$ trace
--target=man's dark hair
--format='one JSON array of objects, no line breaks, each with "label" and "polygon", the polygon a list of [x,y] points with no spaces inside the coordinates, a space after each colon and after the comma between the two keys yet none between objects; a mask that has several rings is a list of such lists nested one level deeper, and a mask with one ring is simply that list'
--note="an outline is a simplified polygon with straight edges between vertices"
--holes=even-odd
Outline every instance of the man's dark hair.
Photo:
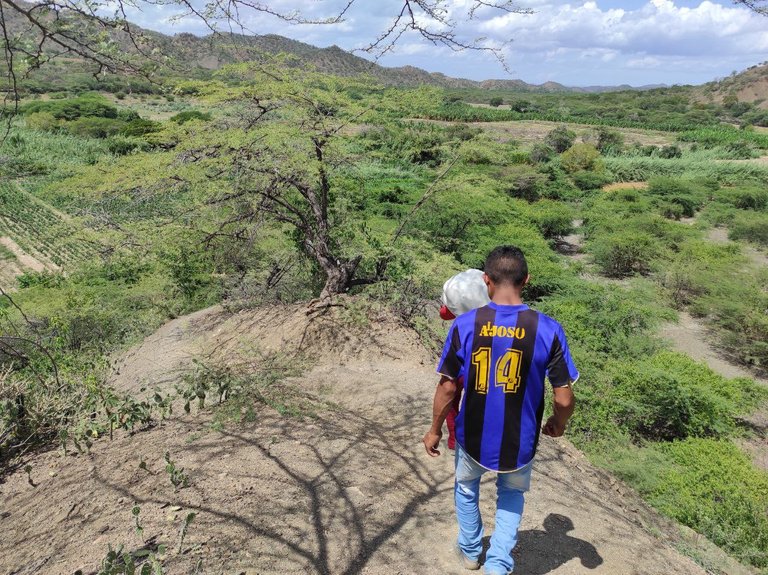
[{"label": "man's dark hair", "polygon": [[522,250],[515,246],[506,245],[499,246],[490,252],[485,261],[484,270],[493,282],[500,285],[505,284],[511,284],[517,287],[521,287],[528,274],[528,265]]}]

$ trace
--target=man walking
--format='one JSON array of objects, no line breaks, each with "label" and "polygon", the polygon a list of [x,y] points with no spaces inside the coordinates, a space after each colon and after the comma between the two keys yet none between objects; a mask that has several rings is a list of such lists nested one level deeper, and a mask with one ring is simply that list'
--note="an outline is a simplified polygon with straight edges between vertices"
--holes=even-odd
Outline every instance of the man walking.
[{"label": "man walking", "polygon": [[[457,552],[464,566],[470,570],[480,569],[479,559],[482,548],[483,526],[479,508],[480,477],[487,471],[497,472],[497,508],[494,531],[484,565],[486,575],[505,575],[512,572],[514,566],[511,551],[515,546],[524,503],[524,493],[529,487],[532,464],[541,431],[553,437],[561,437],[575,405],[571,385],[580,377],[571,357],[562,327],[552,318],[528,308],[521,299],[522,289],[529,279],[527,263],[521,250],[513,246],[499,246],[486,258],[484,279],[491,302],[487,305],[459,316],[450,329],[437,370],[441,377],[434,396],[432,426],[423,439],[428,455],[440,456],[438,447],[442,434],[441,429],[457,389],[457,380],[463,378],[464,400],[456,419],[455,486],[455,503],[459,529]],[[542,427],[546,376],[554,389],[554,413]]]}]

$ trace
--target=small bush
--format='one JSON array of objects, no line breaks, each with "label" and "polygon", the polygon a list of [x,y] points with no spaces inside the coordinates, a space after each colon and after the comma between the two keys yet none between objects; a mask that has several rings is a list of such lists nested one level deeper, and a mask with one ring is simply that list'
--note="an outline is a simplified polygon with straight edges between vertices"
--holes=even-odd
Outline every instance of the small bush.
[{"label": "small bush", "polygon": [[190,110],[186,111],[180,112],[170,118],[170,120],[174,122],[179,124],[183,124],[189,121],[193,121],[193,120],[206,122],[211,120],[212,117],[210,113],[201,112],[197,110]]},{"label": "small bush", "polygon": [[588,247],[593,256],[595,262],[600,268],[602,273],[610,277],[624,277],[635,273],[646,274],[651,271],[651,264],[664,249],[659,241],[647,233],[640,233],[627,231],[602,235],[590,243]]},{"label": "small bush", "polygon": [[694,437],[724,437],[736,432],[736,417],[756,408],[760,401],[764,401],[766,393],[750,380],[737,379],[729,380],[720,376],[704,365],[695,362],[685,355],[671,352],[660,352],[641,362],[622,363],[616,367],[612,381],[612,399],[617,424],[634,438],[658,441],[669,441]]},{"label": "small bush", "polygon": [[34,130],[52,132],[59,128],[60,122],[49,112],[38,112],[27,115],[26,122],[27,127]]},{"label": "small bush", "polygon": [[573,224],[574,214],[572,209],[568,206],[562,203],[544,199],[531,205],[532,219],[543,236],[548,239],[556,239],[570,234],[573,230]]},{"label": "small bush", "polygon": [[600,157],[600,152],[592,145],[583,143],[574,145],[564,152],[561,157],[561,164],[564,170],[571,174],[580,171],[601,171],[603,167]]},{"label": "small bush", "polygon": [[576,134],[563,125],[564,126],[559,126],[548,133],[544,140],[545,144],[554,149],[558,153],[562,153],[569,149],[574,143],[576,138]]},{"label": "small bush", "polygon": [[546,180],[546,176],[534,171],[530,168],[519,167],[514,169],[506,174],[504,185],[505,191],[512,197],[522,199],[530,202],[534,202],[540,199]]},{"label": "small bush", "polygon": [[620,152],[624,144],[624,137],[620,132],[603,127],[598,129],[597,136],[598,134],[596,148],[603,154],[616,154]]},{"label": "small bush", "polygon": [[768,207],[768,190],[761,188],[753,187],[755,188],[740,188],[732,190],[724,190],[719,194],[717,199],[732,205],[737,208],[743,210],[765,211]]},{"label": "small bush", "polygon": [[135,151],[142,151],[147,150],[149,146],[146,141],[136,138],[132,138],[118,135],[108,138],[106,142],[108,151],[117,156],[121,156],[129,154]]},{"label": "small bush", "polygon": [[582,170],[573,174],[572,177],[573,181],[579,189],[587,191],[601,188],[612,181],[612,177],[605,172],[597,172]]},{"label": "small bush", "polygon": [[701,205],[706,197],[706,193],[703,189],[692,182],[674,178],[660,177],[654,177],[649,182],[648,192],[653,195],[662,198],[666,202],[676,204],[680,206],[682,210],[682,215],[689,217],[693,217],[696,211]]},{"label": "small bush", "polygon": [[106,138],[114,135],[120,132],[124,126],[123,122],[109,118],[101,117],[82,117],[67,123],[62,127],[68,132],[74,135],[96,138]]},{"label": "small bush", "polygon": [[136,137],[159,131],[162,128],[161,123],[139,118],[135,118],[124,125],[120,131],[122,135],[131,137],[132,136]]},{"label": "small bush", "polygon": [[682,151],[679,146],[673,144],[663,146],[658,152],[658,157],[666,159],[674,159],[682,157]]},{"label": "small bush", "polygon": [[665,514],[703,534],[740,560],[760,568],[768,568],[768,473],[754,467],[749,458],[730,442],[710,439],[689,439],[660,446],[655,449],[667,456],[669,463],[659,469],[659,480],[655,488],[647,494],[652,504]]},{"label": "small bush", "polygon": [[768,246],[768,215],[764,214],[756,214],[748,212],[738,213],[730,225],[729,234],[729,238],[733,240],[744,240],[756,243],[764,246]]},{"label": "small bush", "polygon": [[555,150],[547,144],[537,143],[531,149],[529,156],[532,163],[544,163],[550,161],[556,154]]}]

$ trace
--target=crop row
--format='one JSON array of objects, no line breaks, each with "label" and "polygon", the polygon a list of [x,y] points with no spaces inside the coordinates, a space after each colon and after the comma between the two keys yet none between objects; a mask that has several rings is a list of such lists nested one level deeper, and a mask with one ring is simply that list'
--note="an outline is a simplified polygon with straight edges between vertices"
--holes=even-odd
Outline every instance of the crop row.
[{"label": "crop row", "polygon": [[624,128],[648,129],[662,131],[678,132],[690,130],[691,122],[659,122],[611,118],[600,118],[592,116],[577,116],[555,112],[519,112],[508,110],[477,108],[462,104],[455,103],[441,106],[423,114],[428,119],[448,121],[479,122],[527,120],[573,123]]},{"label": "crop row", "polygon": [[31,254],[38,254],[57,265],[62,265],[87,258],[93,253],[88,244],[77,236],[77,228],[69,223],[41,202],[10,183],[0,184],[0,235],[8,235],[23,249]]}]

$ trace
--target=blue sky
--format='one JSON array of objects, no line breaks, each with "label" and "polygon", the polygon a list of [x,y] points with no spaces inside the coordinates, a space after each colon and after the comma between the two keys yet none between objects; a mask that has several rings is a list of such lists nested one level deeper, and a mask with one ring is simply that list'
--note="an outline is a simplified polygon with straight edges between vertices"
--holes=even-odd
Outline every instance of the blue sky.
[{"label": "blue sky", "polygon": [[[482,36],[494,47],[512,39],[503,49],[511,74],[506,72],[492,55],[473,51],[453,52],[446,48],[437,48],[414,33],[403,34],[393,51],[380,58],[379,64],[390,66],[414,65],[430,71],[477,80],[493,78],[519,78],[530,83],[554,81],[573,86],[597,85],[700,84],[768,60],[768,17],[760,16],[730,2],[682,0],[591,0],[585,1],[521,0],[519,6],[534,10],[532,15],[509,14],[484,8],[471,21],[465,16],[473,0],[449,0],[452,19],[457,22],[457,36],[466,42]],[[402,0],[357,0],[341,23],[332,25],[290,25],[260,13],[243,13],[249,30],[258,34],[276,33],[321,47],[335,45],[351,50],[365,46],[387,27],[402,5]],[[177,10],[171,3],[132,12],[128,17],[145,27],[171,34],[184,31],[202,34],[205,28],[193,18],[172,19]],[[300,9],[305,16],[314,17],[333,14],[346,0],[273,0],[265,3],[283,10]]]}]

